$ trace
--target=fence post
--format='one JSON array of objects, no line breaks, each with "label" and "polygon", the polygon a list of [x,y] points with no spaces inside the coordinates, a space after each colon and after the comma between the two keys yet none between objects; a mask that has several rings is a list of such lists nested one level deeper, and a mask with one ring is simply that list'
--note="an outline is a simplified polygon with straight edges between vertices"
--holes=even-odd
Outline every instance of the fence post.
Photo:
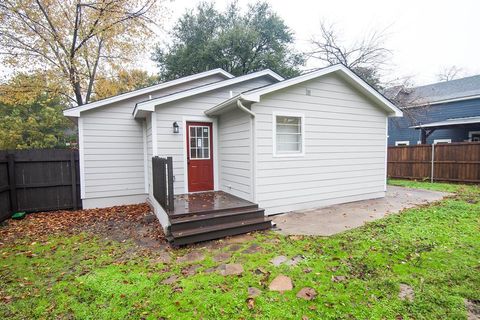
[{"label": "fence post", "polygon": [[435,182],[434,181],[434,168],[435,152],[435,143],[432,143],[432,147],[431,164],[431,183]]},{"label": "fence post", "polygon": [[71,178],[72,198],[73,205],[73,209],[76,210],[78,209],[77,192],[77,186],[76,169],[75,154],[74,150],[71,150],[70,157]]},{"label": "fence post", "polygon": [[14,214],[18,209],[17,194],[15,176],[15,155],[11,153],[10,152],[7,156],[8,178],[10,193],[10,204],[11,210]]},{"label": "fence post", "polygon": [[167,157],[167,173],[168,189],[167,193],[168,197],[168,209],[172,211],[173,211],[174,207],[174,189],[173,182],[174,184],[173,177],[173,158],[171,157]]}]

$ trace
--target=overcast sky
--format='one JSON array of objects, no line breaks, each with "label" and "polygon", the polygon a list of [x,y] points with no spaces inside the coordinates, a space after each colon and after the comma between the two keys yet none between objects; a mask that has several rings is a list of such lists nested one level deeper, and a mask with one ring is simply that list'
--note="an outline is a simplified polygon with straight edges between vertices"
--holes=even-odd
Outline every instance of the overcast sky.
[{"label": "overcast sky", "polygon": [[[346,41],[352,41],[373,30],[387,30],[387,41],[385,46],[393,51],[391,72],[386,75],[389,79],[412,76],[416,85],[437,82],[436,76],[441,69],[454,65],[462,69],[464,75],[480,74],[480,43],[479,39],[480,25],[480,0],[407,0],[397,1],[375,0],[350,1],[342,0],[327,1],[313,0],[269,0],[275,10],[295,33],[297,49],[308,50],[309,39],[318,32],[319,21],[323,19],[334,24]],[[170,28],[178,17],[188,8],[194,8],[200,0],[175,0],[168,4],[172,12],[165,26],[166,29]],[[218,8],[224,8],[229,1],[216,0]],[[241,0],[238,2],[244,7],[253,1]],[[148,67],[152,72],[156,68]]]}]

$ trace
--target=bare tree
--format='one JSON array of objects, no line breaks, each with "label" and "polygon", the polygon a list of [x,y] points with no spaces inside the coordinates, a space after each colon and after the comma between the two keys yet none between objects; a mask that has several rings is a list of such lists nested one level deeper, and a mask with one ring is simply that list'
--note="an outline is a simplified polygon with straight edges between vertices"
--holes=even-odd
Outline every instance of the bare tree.
[{"label": "bare tree", "polygon": [[375,31],[350,45],[345,44],[341,39],[333,25],[328,25],[324,22],[320,23],[320,34],[314,37],[311,41],[313,48],[309,55],[309,57],[319,60],[328,65],[338,64],[340,63],[348,67],[354,71],[365,80],[375,87],[380,87],[379,73],[386,64],[392,52],[384,46],[385,38],[385,33]]},{"label": "bare tree", "polygon": [[437,79],[440,81],[450,81],[455,79],[458,78],[458,77],[462,71],[462,69],[457,67],[453,65],[453,66],[448,67],[444,67],[437,75]]},{"label": "bare tree", "polygon": [[91,1],[73,0],[1,0],[0,5],[0,59],[17,71],[33,71],[46,70],[52,82],[59,82],[63,92],[74,104],[81,105],[90,101],[95,81],[99,73],[116,68],[129,63],[145,50],[149,37],[153,35],[152,28],[158,21],[162,0],[95,0]]}]

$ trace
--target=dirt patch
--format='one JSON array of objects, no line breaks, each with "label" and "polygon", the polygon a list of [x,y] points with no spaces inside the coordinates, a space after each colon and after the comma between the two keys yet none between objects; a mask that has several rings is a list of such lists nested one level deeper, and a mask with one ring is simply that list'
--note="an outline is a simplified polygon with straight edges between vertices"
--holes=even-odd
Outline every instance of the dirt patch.
[{"label": "dirt patch", "polygon": [[19,238],[25,238],[40,239],[51,235],[60,234],[77,234],[81,232],[87,232],[109,240],[122,242],[130,240],[134,241],[139,247],[153,249],[166,247],[166,242],[161,225],[156,218],[151,212],[147,204],[119,206],[107,208],[70,211],[58,211],[28,214],[24,220],[7,220],[0,227],[0,242],[9,243],[13,242]]},{"label": "dirt patch", "polygon": [[480,301],[476,300],[466,300],[468,299],[465,300],[465,304],[467,311],[467,319],[470,320],[480,320]]}]

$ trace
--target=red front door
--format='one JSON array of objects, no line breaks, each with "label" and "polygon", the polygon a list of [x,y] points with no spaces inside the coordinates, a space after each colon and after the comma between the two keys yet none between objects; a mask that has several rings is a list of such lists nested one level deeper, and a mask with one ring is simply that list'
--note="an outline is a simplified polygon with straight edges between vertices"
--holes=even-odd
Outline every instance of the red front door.
[{"label": "red front door", "polygon": [[213,160],[212,123],[196,122],[187,122],[186,128],[187,134],[187,154],[188,176],[188,184],[189,192],[208,191],[214,189]]}]

